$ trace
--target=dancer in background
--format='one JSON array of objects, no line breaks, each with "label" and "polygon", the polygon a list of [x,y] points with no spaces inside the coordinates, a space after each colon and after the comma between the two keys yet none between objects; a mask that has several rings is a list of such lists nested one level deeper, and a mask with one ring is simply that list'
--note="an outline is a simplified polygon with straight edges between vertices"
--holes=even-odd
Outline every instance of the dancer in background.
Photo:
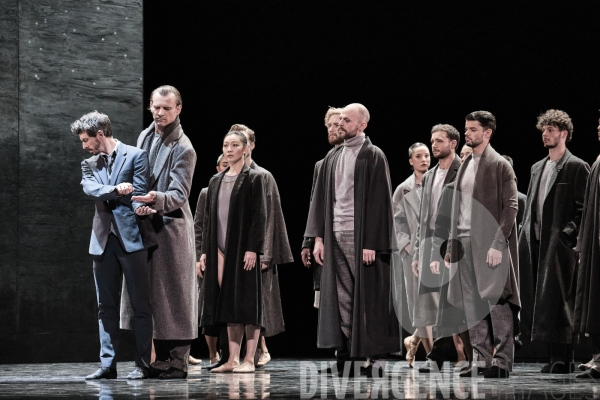
[{"label": "dancer in background", "polygon": [[538,117],[537,127],[542,133],[543,144],[550,154],[532,166],[530,184],[528,189],[523,226],[519,239],[519,253],[521,298],[523,303],[521,314],[522,337],[547,343],[549,348],[550,362],[542,367],[540,373],[571,373],[573,368],[573,315],[575,303],[575,287],[578,258],[575,251],[582,215],[585,190],[590,166],[567,150],[566,144],[572,140],[573,124],[568,114],[560,110],[549,110]]},{"label": "dancer in background", "polygon": [[[314,246],[314,238],[305,237],[302,244],[301,259],[305,267],[313,267],[313,285],[315,293],[314,307],[319,308],[320,290],[320,283],[322,268],[322,266],[317,263],[312,264],[312,253]],[[329,144],[336,148],[343,143],[343,139],[341,139],[338,131],[341,109],[339,108],[330,107],[326,113],[325,118],[325,125],[327,129]],[[315,165],[313,177],[313,182],[311,192],[311,202],[313,196],[315,183],[323,161],[321,158]]]},{"label": "dancer in background", "polygon": [[[203,276],[200,259],[202,254],[202,237],[206,199],[208,188],[201,189],[197,203],[194,220],[195,242],[197,259],[196,268],[198,277],[199,293],[198,301],[199,319],[201,316],[203,299],[204,295]],[[205,328],[203,332],[209,351],[209,364],[207,369],[211,369],[218,366],[217,364],[223,355],[225,361],[228,357],[228,349],[225,355],[223,350],[228,348],[228,342],[226,334],[222,338],[221,342],[222,350],[220,355],[217,349],[217,341],[222,331],[227,329],[218,328]],[[217,172],[221,172],[228,168],[228,162],[222,153],[218,158],[216,168]],[[200,362],[193,362],[191,355],[190,357],[190,364],[197,364]]]},{"label": "dancer in background", "polygon": [[271,356],[266,345],[265,337],[270,337],[285,331],[278,275],[278,265],[294,262],[288,239],[285,221],[283,215],[278,187],[273,176],[270,172],[256,164],[251,157],[255,148],[256,136],[253,130],[242,124],[235,124],[229,129],[242,132],[248,140],[248,155],[246,159],[246,165],[261,174],[265,190],[267,215],[264,245],[264,253],[260,258],[260,266],[263,272],[262,280],[263,284],[263,325],[265,329],[261,333],[261,343],[257,352],[256,367],[262,367],[271,360]]},{"label": "dancer in background", "polygon": [[[249,168],[243,160],[250,154],[247,140],[243,133],[236,131],[231,131],[224,136],[223,152],[229,164],[228,168],[212,177],[208,187],[204,218],[202,242],[201,270],[204,274],[204,296],[201,323],[201,327],[215,327],[227,324],[227,329],[229,344],[229,357],[226,363],[211,370],[211,373],[233,372],[240,373],[250,373],[256,371],[254,358],[263,321],[262,273],[258,266],[259,258],[263,251],[266,221],[266,208],[264,188],[261,174]],[[241,341],[246,334],[246,352],[243,363],[239,364]]]},{"label": "dancer in background", "polygon": [[[414,318],[413,314],[418,295],[418,278],[413,274],[411,266],[414,253],[414,248],[419,220],[419,212],[422,189],[422,176],[428,170],[430,163],[430,155],[428,147],[424,143],[417,142],[410,146],[408,151],[409,159],[413,172],[406,180],[397,187],[393,195],[394,225],[397,245],[399,250],[393,254],[393,274],[394,302],[396,309],[396,315],[401,322],[401,326],[409,330],[413,326],[417,327],[413,334],[405,339],[404,343],[407,349],[406,358],[410,367],[412,368],[417,347],[422,340],[427,353],[431,351],[432,341],[431,326],[420,327],[413,325]],[[403,310],[407,310],[408,315],[404,315]],[[402,306],[405,301],[407,307]]]}]

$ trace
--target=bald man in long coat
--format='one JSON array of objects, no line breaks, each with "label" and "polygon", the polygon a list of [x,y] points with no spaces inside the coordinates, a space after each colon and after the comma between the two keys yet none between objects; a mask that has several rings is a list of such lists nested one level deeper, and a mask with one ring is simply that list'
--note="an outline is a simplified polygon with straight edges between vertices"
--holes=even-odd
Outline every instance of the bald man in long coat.
[{"label": "bald man in long coat", "polygon": [[337,373],[352,357],[369,357],[371,362],[364,372],[367,376],[384,371],[386,354],[400,351],[399,326],[390,296],[391,254],[395,249],[393,226],[392,194],[388,164],[384,154],[363,134],[369,119],[367,110],[362,105],[352,104],[342,110],[339,132],[346,142],[326,156],[318,176],[310,209],[305,237],[315,237],[314,257],[316,262],[330,266],[322,270],[317,347],[337,349]]}]

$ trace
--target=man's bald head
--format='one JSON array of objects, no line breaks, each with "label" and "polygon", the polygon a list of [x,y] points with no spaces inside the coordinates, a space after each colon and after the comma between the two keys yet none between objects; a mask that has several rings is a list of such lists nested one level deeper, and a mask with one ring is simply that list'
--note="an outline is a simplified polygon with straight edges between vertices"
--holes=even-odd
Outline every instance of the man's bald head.
[{"label": "man's bald head", "polygon": [[352,103],[348,105],[343,109],[350,111],[350,110],[354,111],[358,114],[359,122],[364,123],[368,123],[370,119],[370,114],[367,108],[363,105],[359,103]]},{"label": "man's bald head", "polygon": [[367,126],[370,116],[368,110],[362,104],[354,103],[343,108],[341,113],[338,132],[341,139],[346,140],[354,137],[363,133]]}]

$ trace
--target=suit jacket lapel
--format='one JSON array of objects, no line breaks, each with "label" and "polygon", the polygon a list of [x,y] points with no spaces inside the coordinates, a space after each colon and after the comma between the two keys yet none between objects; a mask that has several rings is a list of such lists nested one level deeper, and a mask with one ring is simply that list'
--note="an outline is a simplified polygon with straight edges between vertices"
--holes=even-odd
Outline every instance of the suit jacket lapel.
[{"label": "suit jacket lapel", "polygon": [[90,161],[89,164],[92,171],[98,182],[105,185],[109,184],[106,165],[105,164],[104,158],[98,155],[95,160]]},{"label": "suit jacket lapel", "polygon": [[119,150],[116,157],[115,162],[114,162],[110,179],[110,185],[116,185],[118,176],[126,160],[126,153],[127,153],[125,145],[121,143],[119,146]]}]

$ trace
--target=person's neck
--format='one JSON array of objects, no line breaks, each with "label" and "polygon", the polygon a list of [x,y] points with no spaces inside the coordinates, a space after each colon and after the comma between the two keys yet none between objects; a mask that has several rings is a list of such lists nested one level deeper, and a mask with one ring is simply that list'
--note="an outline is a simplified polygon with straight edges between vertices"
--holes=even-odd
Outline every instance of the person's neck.
[{"label": "person's neck", "polygon": [[116,146],[117,143],[115,139],[111,137],[107,137],[105,140],[105,146],[104,144],[105,151],[103,151],[107,154],[111,154],[114,150]]},{"label": "person's neck", "polygon": [[422,179],[422,178],[424,174],[423,172],[420,172],[416,170],[414,170],[415,182],[417,185],[421,185]]},{"label": "person's neck", "polygon": [[453,149],[450,154],[446,157],[438,160],[438,167],[441,169],[449,169],[455,157],[455,152]]},{"label": "person's neck", "polygon": [[549,148],[549,157],[551,161],[556,161],[560,159],[564,154],[566,151],[566,146],[564,143],[560,143],[560,144],[553,148]]},{"label": "person's neck", "polygon": [[483,141],[482,143],[477,146],[473,148],[473,155],[480,156],[485,150],[489,143],[490,142]]},{"label": "person's neck", "polygon": [[237,175],[240,173],[244,166],[244,159],[243,157],[234,163],[229,165],[229,169],[226,175],[231,176]]}]

